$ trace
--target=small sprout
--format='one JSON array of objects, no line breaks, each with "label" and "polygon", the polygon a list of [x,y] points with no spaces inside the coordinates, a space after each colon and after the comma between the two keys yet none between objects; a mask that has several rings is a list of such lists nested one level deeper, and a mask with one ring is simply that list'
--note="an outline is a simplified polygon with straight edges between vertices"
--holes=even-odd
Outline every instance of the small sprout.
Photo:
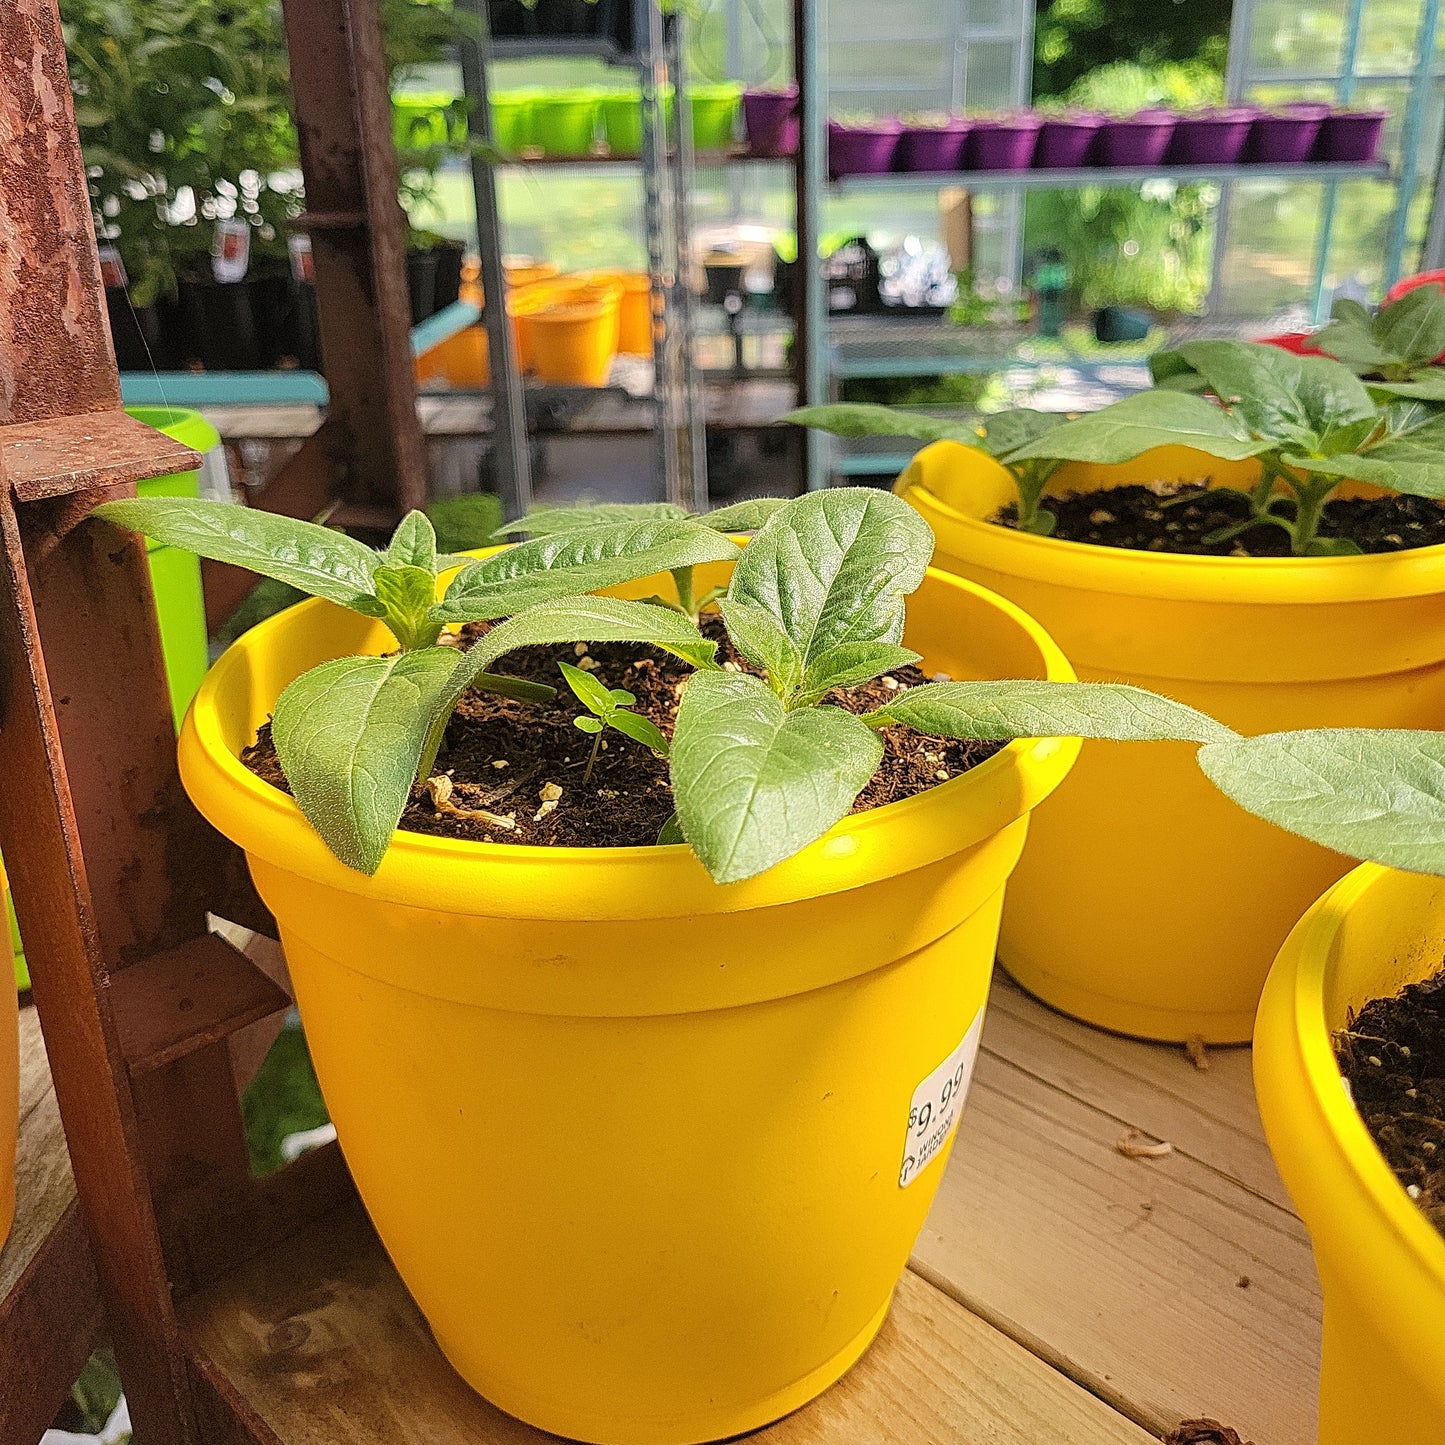
[{"label": "small sprout", "polygon": [[589,782],[599,751],[608,748],[602,733],[609,727],[647,746],[660,757],[667,758],[669,751],[667,740],[650,720],[636,713],[627,711],[637,701],[633,694],[621,689],[609,689],[581,668],[559,661],[558,665],[570,689],[590,713],[573,718],[574,726],[595,738],[584,772],[583,786]]}]

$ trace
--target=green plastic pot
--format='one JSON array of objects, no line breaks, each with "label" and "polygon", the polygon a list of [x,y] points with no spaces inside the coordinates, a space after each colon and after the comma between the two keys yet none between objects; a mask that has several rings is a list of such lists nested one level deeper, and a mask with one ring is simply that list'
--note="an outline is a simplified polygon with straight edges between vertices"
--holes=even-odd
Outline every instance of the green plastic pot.
[{"label": "green plastic pot", "polygon": [[[610,153],[615,156],[639,156],[642,149],[642,105],[640,89],[626,90],[602,93],[599,105],[604,133]],[[673,111],[673,90],[669,85],[663,93],[664,125],[670,125]]]},{"label": "green plastic pot", "polygon": [[[209,666],[208,641],[199,559],[192,553],[147,541],[147,552],[170,695],[177,729]],[[176,408],[142,406],[126,408],[127,414],[197,452],[206,453],[221,445],[219,433],[198,411]],[[144,497],[164,496],[195,497],[199,496],[199,473],[193,470],[138,482],[137,493]],[[13,907],[7,894],[8,925],[15,957],[15,974],[18,987],[28,988],[30,981]]]},{"label": "green plastic pot", "polygon": [[549,156],[568,157],[584,157],[591,154],[595,135],[601,92],[595,89],[553,90],[534,100],[532,108],[533,141]]},{"label": "green plastic pot", "polygon": [[392,102],[394,143],[400,151],[415,151],[448,144],[448,120],[444,109],[457,99],[450,91],[432,92],[415,92],[393,97]]},{"label": "green plastic pot", "polygon": [[734,141],[743,88],[737,81],[694,86],[689,93],[692,117],[693,144],[696,150],[714,152],[730,150]]},{"label": "green plastic pot", "polygon": [[534,89],[493,92],[490,97],[494,143],[499,151],[508,155],[517,155],[524,149],[537,143],[534,134],[534,106],[543,93]]}]

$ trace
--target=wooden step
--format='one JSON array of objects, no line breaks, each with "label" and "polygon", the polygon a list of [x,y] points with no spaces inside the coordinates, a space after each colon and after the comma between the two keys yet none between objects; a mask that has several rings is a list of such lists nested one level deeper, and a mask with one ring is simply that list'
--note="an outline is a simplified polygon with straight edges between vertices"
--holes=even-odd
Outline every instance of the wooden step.
[{"label": "wooden step", "polygon": [[201,459],[196,453],[117,409],[0,426],[0,464],[18,502],[26,502],[196,469]]},{"label": "wooden step", "polygon": [[101,1310],[95,1271],[78,1212],[69,1159],[36,1010],[28,1006],[20,1015],[20,1126],[16,1165],[17,1209],[10,1235],[0,1252],[0,1360],[5,1362],[0,1390],[0,1441],[29,1445],[51,1424],[100,1336]]}]

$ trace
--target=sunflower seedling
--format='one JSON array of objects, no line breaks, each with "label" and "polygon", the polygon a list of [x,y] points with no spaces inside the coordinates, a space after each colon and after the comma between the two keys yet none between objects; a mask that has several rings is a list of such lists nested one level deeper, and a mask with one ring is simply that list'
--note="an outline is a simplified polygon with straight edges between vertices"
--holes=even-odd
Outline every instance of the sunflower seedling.
[{"label": "sunflower seedling", "polygon": [[636,704],[635,695],[623,689],[609,689],[589,672],[561,660],[559,667],[570,689],[589,712],[573,718],[573,724],[582,732],[593,735],[593,745],[585,767],[583,785],[589,783],[603,740],[602,735],[607,728],[611,728],[651,749],[656,754],[666,760],[669,750],[666,738],[650,720],[627,710]]}]

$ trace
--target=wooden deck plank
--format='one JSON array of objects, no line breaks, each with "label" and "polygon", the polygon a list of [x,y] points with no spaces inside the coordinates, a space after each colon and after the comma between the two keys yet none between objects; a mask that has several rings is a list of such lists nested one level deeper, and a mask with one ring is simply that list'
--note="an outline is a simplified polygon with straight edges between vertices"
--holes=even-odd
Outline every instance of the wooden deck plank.
[{"label": "wooden deck plank", "polygon": [[1293,1211],[1263,1136],[1254,1099],[1251,1050],[1247,1047],[1218,1047],[1207,1050],[1208,1071],[1200,1072],[1179,1046],[1147,1044],[1090,1027],[1040,1005],[999,970],[989,1004],[989,1030],[984,1047],[1068,1095],[1159,1138],[1266,1199]]},{"label": "wooden deck plank", "polygon": [[[1190,1105],[1188,1083],[1167,1051],[1125,1040],[1094,1037],[1005,985],[990,1012],[977,1074],[946,1177],[915,1253],[915,1266],[941,1289],[1137,1421],[1161,1435],[1189,1416],[1212,1415],[1266,1445],[1313,1445],[1320,1299],[1307,1237],[1295,1215],[1272,1201],[1240,1139],[1259,1135],[1252,1099],[1228,1081],[1237,1064],[1219,1069],[1226,1086],[1210,1092],[1207,1110]],[[1113,1145],[1129,1124],[1157,1133],[1168,1122],[1187,1143],[1162,1159],[1126,1159]],[[1207,1157],[1220,1149],[1255,1183],[1238,1183]]]},{"label": "wooden deck plank", "polygon": [[[445,1363],[423,1321],[362,1218],[348,1214],[302,1234],[185,1305],[183,1313],[202,1374],[225,1380],[285,1445],[540,1445],[550,1438],[500,1413],[471,1392]],[[861,1364],[819,1401],[752,1438],[776,1445],[1082,1445],[1147,1445],[1151,1437],[910,1272],[900,1286],[889,1322]]]}]

